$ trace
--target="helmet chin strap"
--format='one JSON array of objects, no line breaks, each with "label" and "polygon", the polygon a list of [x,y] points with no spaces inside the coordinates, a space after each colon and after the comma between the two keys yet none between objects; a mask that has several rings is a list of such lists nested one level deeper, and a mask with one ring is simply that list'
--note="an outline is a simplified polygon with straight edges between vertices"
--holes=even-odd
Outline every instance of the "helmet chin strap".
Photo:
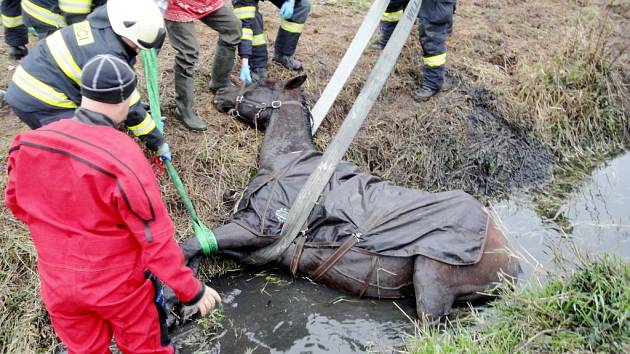
[{"label": "helmet chin strap", "polygon": [[154,48],[157,49],[161,48],[166,36],[166,32],[164,28],[160,28],[156,37],[152,42],[146,42],[141,39],[138,39],[138,43],[141,48],[144,49],[150,49]]}]

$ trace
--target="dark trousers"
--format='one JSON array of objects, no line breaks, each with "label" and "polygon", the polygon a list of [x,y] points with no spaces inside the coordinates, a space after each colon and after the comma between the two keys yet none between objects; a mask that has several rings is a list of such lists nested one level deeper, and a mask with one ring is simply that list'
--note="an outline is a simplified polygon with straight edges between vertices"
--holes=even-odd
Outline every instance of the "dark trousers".
[{"label": "dark trousers", "polygon": [[[281,19],[280,27],[276,38],[274,50],[278,54],[288,56],[294,55],[302,30],[310,12],[311,6],[309,0],[295,0],[293,16],[287,20]],[[266,68],[268,60],[267,44],[264,33],[264,19],[258,8],[260,2],[257,2],[255,16],[251,25],[253,37],[251,41],[242,41],[240,50],[241,54],[244,52],[242,45],[251,45],[251,56],[249,59],[249,64],[252,69]],[[286,0],[270,0],[276,7],[280,8]],[[235,8],[239,5],[239,0],[233,0]]]},{"label": "dark trousers", "polygon": [[[446,51],[447,53],[446,40],[449,30],[452,26],[453,13],[455,4],[455,0],[423,0],[418,17],[420,25],[420,40],[423,51],[423,80],[422,85],[435,90],[439,90],[442,86],[444,79],[445,73]],[[410,0],[392,0],[385,12],[380,25],[380,42],[383,46],[387,43],[397,24],[403,11]]]},{"label": "dark trousers", "polygon": [[[198,42],[195,30],[195,22],[178,22],[166,20],[165,22],[170,42],[172,46],[176,51],[175,61],[176,71],[181,73],[188,78],[193,78],[196,64],[198,60]],[[218,46],[223,46],[229,48],[234,51],[239,43],[241,34],[240,23],[231,10],[224,6],[199,20],[219,33],[219,37],[218,42]]]},{"label": "dark trousers", "polygon": [[3,0],[1,8],[2,12],[2,23],[4,27],[5,41],[7,45],[14,47],[23,46],[28,43],[28,34],[27,29],[23,22],[20,0]]}]

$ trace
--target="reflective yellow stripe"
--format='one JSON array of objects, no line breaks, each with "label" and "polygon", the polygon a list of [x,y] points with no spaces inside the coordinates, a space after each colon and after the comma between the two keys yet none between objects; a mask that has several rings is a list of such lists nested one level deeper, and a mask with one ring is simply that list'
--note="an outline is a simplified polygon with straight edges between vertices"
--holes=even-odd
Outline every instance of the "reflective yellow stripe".
[{"label": "reflective yellow stripe", "polygon": [[136,90],[135,88],[130,97],[129,106],[130,107],[131,107],[139,102],[141,97],[140,94],[137,89]]},{"label": "reflective yellow stripe", "polygon": [[63,16],[59,14],[54,13],[44,8],[39,6],[28,0],[21,0],[22,10],[41,22],[58,28],[66,26],[65,20]]},{"label": "reflective yellow stripe", "polygon": [[92,0],[59,0],[59,6],[60,10],[67,13],[78,14],[86,14],[90,12],[92,5]]},{"label": "reflective yellow stripe", "polygon": [[80,81],[82,70],[72,56],[62,36],[61,32],[57,31],[45,39],[47,46],[59,68],[71,79],[76,83],[80,85]]},{"label": "reflective yellow stripe", "polygon": [[30,95],[51,106],[66,108],[75,108],[78,106],[68,98],[65,94],[58,91],[37,79],[28,73],[20,66],[18,66],[12,80],[18,87]]},{"label": "reflective yellow stripe", "polygon": [[385,12],[382,17],[380,21],[389,22],[399,22],[403,15],[403,10],[398,10],[400,11],[392,12]]},{"label": "reflective yellow stripe", "polygon": [[134,135],[138,137],[144,135],[145,135],[152,131],[156,126],[154,122],[149,115],[148,113],[145,118],[142,122],[137,125],[132,126],[128,126],[128,129],[131,130]]},{"label": "reflective yellow stripe", "polygon": [[296,33],[301,33],[304,27],[304,24],[297,23],[282,19],[281,24],[281,28],[289,32]]},{"label": "reflective yellow stripe", "polygon": [[18,16],[12,17],[4,15],[2,15],[2,23],[5,28],[14,28],[23,25],[22,16]]},{"label": "reflective yellow stripe", "polygon": [[254,46],[265,45],[267,42],[264,34],[260,34],[258,35],[254,35],[252,41],[252,45]]},{"label": "reflective yellow stripe", "polygon": [[234,14],[235,14],[237,18],[242,19],[240,20],[244,19],[255,18],[256,8],[255,6],[244,6],[246,7],[242,7],[236,8],[234,10]]},{"label": "reflective yellow stripe", "polygon": [[243,27],[242,32],[241,40],[248,40],[252,41],[253,39],[253,30],[248,28],[244,28]]},{"label": "reflective yellow stripe", "polygon": [[423,63],[429,67],[437,67],[445,64],[446,62],[446,53],[438,55],[429,57],[423,57]]}]

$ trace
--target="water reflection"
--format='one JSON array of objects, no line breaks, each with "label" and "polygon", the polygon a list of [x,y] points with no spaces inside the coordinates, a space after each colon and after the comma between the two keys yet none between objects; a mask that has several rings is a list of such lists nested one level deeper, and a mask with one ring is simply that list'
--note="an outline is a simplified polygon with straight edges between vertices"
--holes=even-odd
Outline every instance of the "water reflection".
[{"label": "water reflection", "polygon": [[554,269],[559,258],[570,260],[575,251],[593,256],[606,252],[630,259],[630,182],[630,152],[620,157],[595,170],[592,175],[566,202],[563,209],[564,215],[573,227],[571,234],[564,234],[555,225],[543,222],[533,209],[532,203],[527,195],[515,196],[509,200],[492,206],[493,212],[498,215],[507,231],[517,252],[525,261],[523,265],[524,271],[523,278],[531,280],[533,275],[541,275],[547,270]]}]

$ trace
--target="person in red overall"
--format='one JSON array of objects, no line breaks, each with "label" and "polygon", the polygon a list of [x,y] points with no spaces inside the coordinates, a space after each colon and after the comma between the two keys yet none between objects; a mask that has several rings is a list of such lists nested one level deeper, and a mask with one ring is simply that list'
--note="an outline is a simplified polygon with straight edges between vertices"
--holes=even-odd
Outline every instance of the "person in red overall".
[{"label": "person in red overall", "polygon": [[156,277],[173,289],[179,300],[188,305],[196,305],[203,316],[221,301],[219,295],[194,277],[192,271],[185,266],[183,254],[173,237],[174,227],[160,195],[160,190],[151,166],[134,140],[116,128],[126,119],[129,100],[137,81],[134,72],[123,60],[111,55],[99,55],[90,60],[83,69],[81,80],[82,102],[73,119],[64,119],[19,135],[14,140],[8,154],[8,180],[5,198],[6,203],[16,217],[28,226],[37,251],[37,266],[41,281],[41,296],[50,316],[55,331],[71,353],[108,353],[112,334],[123,353],[173,353],[174,349],[163,326],[165,313],[156,300]]}]

